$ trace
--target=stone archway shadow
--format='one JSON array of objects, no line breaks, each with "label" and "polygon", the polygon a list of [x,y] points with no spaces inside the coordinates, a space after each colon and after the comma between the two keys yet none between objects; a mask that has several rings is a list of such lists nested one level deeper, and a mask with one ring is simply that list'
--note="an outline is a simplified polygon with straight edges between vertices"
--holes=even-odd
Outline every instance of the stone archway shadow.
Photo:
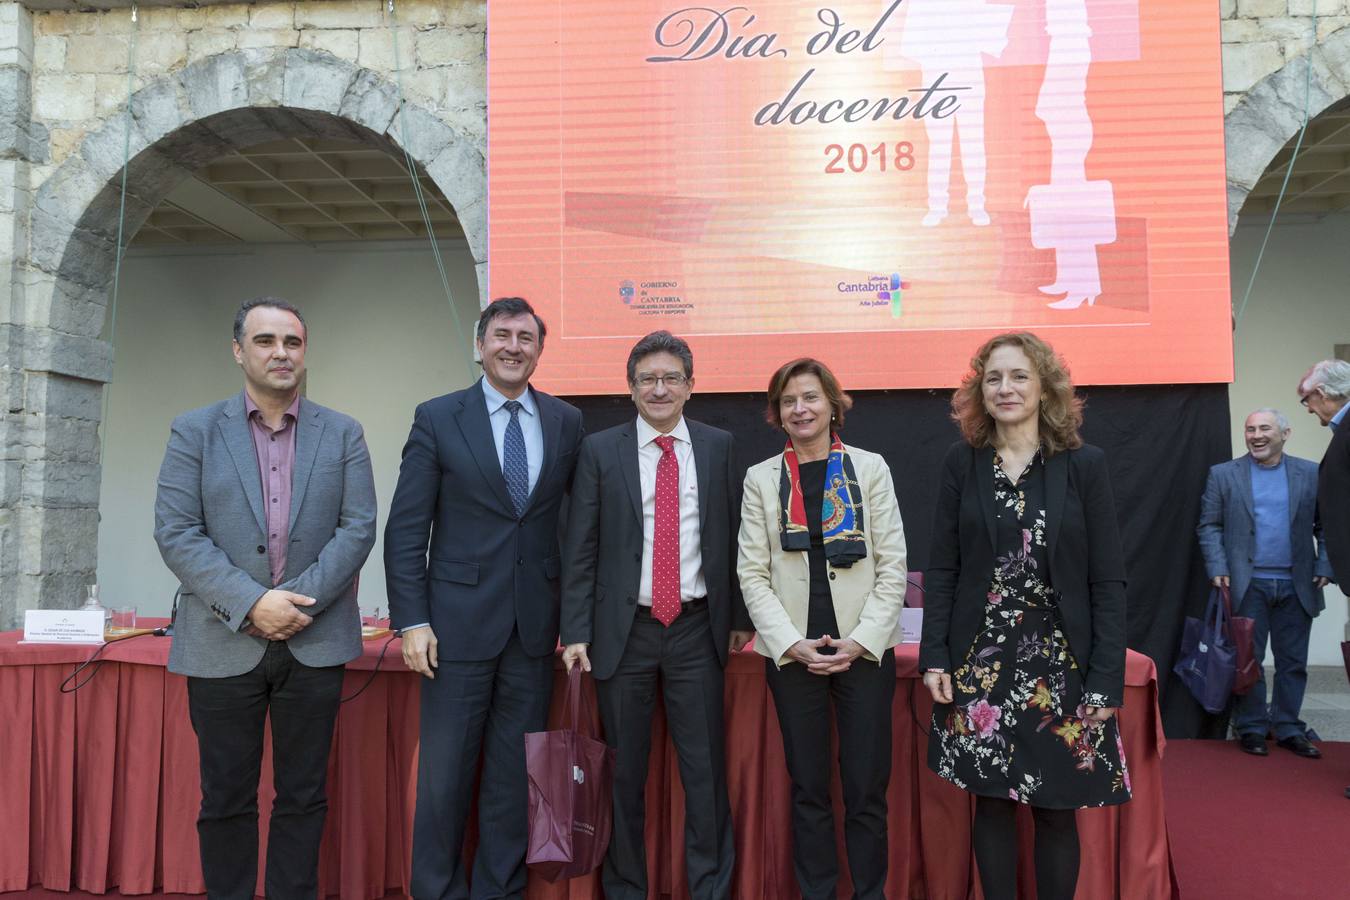
[{"label": "stone archway shadow", "polygon": [[[398,87],[385,76],[324,52],[292,48],[233,51],[202,59],[154,81],[132,95],[125,234],[133,235],[159,202],[183,178],[229,151],[288,137],[363,141],[402,157],[404,127],[409,155],[425,168],[455,210],[474,260],[480,295],[486,290],[487,202],[485,158],[472,139],[450,127],[428,109],[406,100],[400,117]],[[37,191],[32,205],[30,259],[36,279],[52,278],[53,319],[61,330],[86,338],[85,349],[111,350],[99,340],[115,261],[127,119],[125,104],[86,139]]]},{"label": "stone archway shadow", "polygon": [[1345,27],[1260,81],[1225,118],[1228,222],[1230,237],[1236,226],[1239,213],[1249,193],[1276,155],[1302,127],[1306,95],[1309,121],[1329,107],[1350,95],[1350,27]]}]

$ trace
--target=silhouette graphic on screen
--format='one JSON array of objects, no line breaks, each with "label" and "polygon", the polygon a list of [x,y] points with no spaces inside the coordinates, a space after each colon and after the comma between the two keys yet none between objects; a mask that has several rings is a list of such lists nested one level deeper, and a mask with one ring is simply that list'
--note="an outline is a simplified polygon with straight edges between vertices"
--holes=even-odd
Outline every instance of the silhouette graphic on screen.
[{"label": "silhouette graphic on screen", "polygon": [[900,41],[900,52],[920,65],[924,84],[931,84],[944,75],[947,84],[960,86],[959,105],[955,113],[942,118],[930,116],[923,119],[928,139],[928,209],[921,223],[929,228],[945,220],[948,212],[954,138],[959,137],[961,165],[967,192],[967,213],[973,225],[984,226],[991,222],[986,206],[985,94],[984,55],[999,57],[1007,44],[1007,32],[1013,9],[1012,5],[987,3],[983,0],[910,0]]},{"label": "silhouette graphic on screen", "polygon": [[1092,56],[1085,0],[1045,0],[1045,26],[1049,39],[1045,73],[1034,114],[1044,123],[1051,144],[1050,184],[1031,186],[1024,203],[1030,214],[1031,241],[1035,248],[1055,250],[1056,274],[1054,282],[1039,288],[1044,294],[1065,296],[1048,304],[1051,308],[1069,310],[1094,303],[1102,291],[1097,246],[1116,241],[1116,225],[1112,182],[1106,180],[1088,181],[1085,165],[1093,140],[1093,127],[1086,103],[1086,80]]}]

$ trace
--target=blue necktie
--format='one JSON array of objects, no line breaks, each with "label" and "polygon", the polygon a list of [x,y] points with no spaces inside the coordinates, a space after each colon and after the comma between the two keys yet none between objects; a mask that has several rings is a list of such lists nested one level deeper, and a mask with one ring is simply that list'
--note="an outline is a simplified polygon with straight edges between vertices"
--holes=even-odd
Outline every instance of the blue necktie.
[{"label": "blue necktie", "polygon": [[503,473],[517,515],[523,514],[529,494],[528,458],[522,429],[518,416],[522,406],[517,400],[508,400],[504,405],[510,414],[510,420],[505,431],[503,453]]}]

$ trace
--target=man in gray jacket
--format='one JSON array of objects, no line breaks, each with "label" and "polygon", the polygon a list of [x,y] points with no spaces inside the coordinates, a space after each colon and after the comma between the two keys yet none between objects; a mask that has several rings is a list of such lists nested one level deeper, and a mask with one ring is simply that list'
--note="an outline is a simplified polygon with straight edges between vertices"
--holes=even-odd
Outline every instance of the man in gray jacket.
[{"label": "man in gray jacket", "polygon": [[1274,651],[1275,671],[1271,701],[1267,707],[1264,676],[1245,695],[1237,698],[1232,722],[1243,751],[1260,756],[1267,756],[1266,736],[1272,729],[1279,745],[1305,758],[1319,758],[1320,752],[1307,738],[1307,727],[1298,717],[1307,681],[1306,664],[1312,620],[1325,607],[1322,590],[1332,574],[1316,519],[1318,469],[1315,463],[1282,452],[1290,431],[1289,421],[1275,409],[1259,409],[1248,416],[1243,430],[1249,454],[1211,468],[1202,501],[1198,535],[1211,584],[1230,587],[1236,614],[1253,618],[1256,660],[1264,659],[1268,635]]},{"label": "man in gray jacket", "polygon": [[374,544],[376,507],[371,466],[361,427],[355,420],[300,397],[308,332],[298,310],[282,299],[262,298],[244,303],[235,318],[233,351],[245,381],[241,394],[180,416],[174,421],[157,484],[155,538],[165,563],[182,584],[168,669],[188,677],[189,710],[199,746],[202,803],[198,823],[203,876],[210,898],[253,898],[258,854],[257,797],[265,721],[270,713],[276,795],[270,822],[264,887],[269,897],[310,898],[317,894],[317,862],[327,805],[325,782],[345,663],[362,653],[355,578]]}]

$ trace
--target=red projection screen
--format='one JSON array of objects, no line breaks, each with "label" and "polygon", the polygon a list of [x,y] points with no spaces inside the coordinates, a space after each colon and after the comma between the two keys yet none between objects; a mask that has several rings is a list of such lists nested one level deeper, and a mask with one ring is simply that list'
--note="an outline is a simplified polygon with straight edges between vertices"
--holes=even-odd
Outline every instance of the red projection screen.
[{"label": "red projection screen", "polygon": [[1066,357],[1079,384],[1230,382],[1232,365],[1219,24],[1212,0],[743,0],[738,4],[695,6],[687,0],[512,0],[488,5],[490,294],[527,296],[546,320],[550,332],[536,384],[561,395],[623,392],[626,353],[641,335],[662,327],[688,338],[695,352],[700,391],[762,391],[774,367],[795,356],[816,355],[834,368],[849,389],[950,387],[958,382],[976,345],[999,330],[1035,329]]}]

